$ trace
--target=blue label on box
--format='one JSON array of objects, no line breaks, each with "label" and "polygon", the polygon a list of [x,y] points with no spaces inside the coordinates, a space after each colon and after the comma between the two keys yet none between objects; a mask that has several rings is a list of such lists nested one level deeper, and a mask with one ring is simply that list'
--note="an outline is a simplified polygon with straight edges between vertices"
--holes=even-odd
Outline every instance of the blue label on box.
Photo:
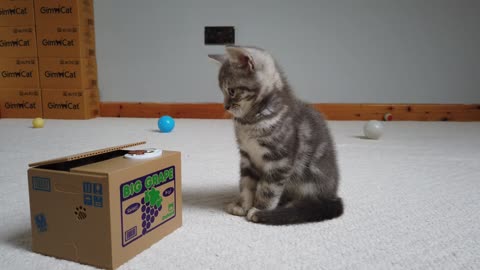
[{"label": "blue label on box", "polygon": [[97,207],[102,208],[103,206],[103,197],[101,196],[94,196],[94,207]]},{"label": "blue label on box", "polygon": [[102,208],[103,206],[103,187],[101,183],[100,183],[83,182],[84,201],[84,205],[88,206],[92,206]]},{"label": "blue label on box", "polygon": [[102,195],[102,184],[96,183],[92,186],[94,187],[93,189],[93,193],[95,194]]},{"label": "blue label on box", "polygon": [[37,229],[40,232],[46,232],[47,230],[47,221],[45,215],[42,213],[38,214],[37,214],[34,218]]},{"label": "blue label on box", "polygon": [[91,206],[93,205],[93,196],[89,194],[84,194],[84,205]]},{"label": "blue label on box", "polygon": [[39,177],[34,176],[33,178],[32,176],[32,186],[33,190],[50,192],[51,190],[50,180],[49,178]]},{"label": "blue label on box", "polygon": [[134,226],[134,227],[130,229],[125,232],[125,237],[126,241],[128,241],[137,236],[137,226]]},{"label": "blue label on box", "polygon": [[83,192],[86,193],[92,193],[92,183],[86,182],[84,182],[83,185]]}]

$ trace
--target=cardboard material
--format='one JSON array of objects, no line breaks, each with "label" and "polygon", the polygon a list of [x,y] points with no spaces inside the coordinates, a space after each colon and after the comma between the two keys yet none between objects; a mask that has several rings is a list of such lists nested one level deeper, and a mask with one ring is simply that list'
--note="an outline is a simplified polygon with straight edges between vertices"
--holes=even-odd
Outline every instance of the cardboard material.
[{"label": "cardboard material", "polygon": [[96,58],[39,58],[40,82],[40,86],[44,89],[82,89],[97,88],[97,73]]},{"label": "cardboard material", "polygon": [[35,8],[35,17],[37,26],[54,25],[94,25],[94,11],[93,0],[34,0]]},{"label": "cardboard material", "polygon": [[93,26],[76,26],[68,24],[70,25],[57,25],[37,26],[36,30],[37,32],[37,36],[38,56],[41,57],[95,57],[96,54],[95,49],[95,34]]},{"label": "cardboard material", "polygon": [[0,113],[3,118],[29,118],[42,117],[42,97],[40,89],[0,89]]},{"label": "cardboard material", "polygon": [[0,0],[0,26],[34,26],[35,24],[34,17],[33,0]]},{"label": "cardboard material", "polygon": [[42,89],[43,116],[47,119],[89,119],[97,117],[99,114],[99,96],[98,89],[66,89],[62,90],[56,89]]},{"label": "cardboard material", "polygon": [[35,26],[16,26],[14,27],[0,27],[0,58],[11,57],[36,57],[37,53],[35,33]]},{"label": "cardboard material", "polygon": [[0,58],[0,88],[39,88],[40,86],[39,82],[38,65],[38,58]]},{"label": "cardboard material", "polygon": [[124,156],[129,151],[116,148],[104,149],[74,156],[73,159],[59,159],[32,165],[28,172],[28,179],[32,232],[32,248],[34,252],[108,269],[115,269],[178,228],[182,225],[181,157],[179,152],[164,151],[161,156],[143,160],[129,159]]},{"label": "cardboard material", "polygon": [[75,154],[58,158],[37,162],[31,163],[28,165],[31,167],[36,167],[51,164],[57,163],[66,162],[77,160],[79,159],[92,157],[103,154],[130,147],[142,145],[146,143],[145,141],[139,141],[141,142],[130,143],[122,145],[100,149],[95,150],[81,153],[82,154]]}]

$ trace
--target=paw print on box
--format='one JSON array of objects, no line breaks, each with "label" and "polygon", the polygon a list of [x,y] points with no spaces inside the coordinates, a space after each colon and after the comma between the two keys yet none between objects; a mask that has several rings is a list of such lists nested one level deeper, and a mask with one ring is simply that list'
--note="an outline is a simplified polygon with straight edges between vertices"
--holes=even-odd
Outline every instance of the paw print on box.
[{"label": "paw print on box", "polygon": [[82,220],[86,219],[87,215],[86,211],[88,210],[82,206],[78,206],[77,208],[76,206],[74,213],[78,220]]}]

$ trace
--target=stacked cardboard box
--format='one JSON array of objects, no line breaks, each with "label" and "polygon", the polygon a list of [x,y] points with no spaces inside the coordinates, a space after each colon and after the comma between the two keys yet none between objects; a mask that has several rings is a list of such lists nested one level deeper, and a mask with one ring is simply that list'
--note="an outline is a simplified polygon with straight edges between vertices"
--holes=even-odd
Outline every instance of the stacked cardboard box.
[{"label": "stacked cardboard box", "polygon": [[86,119],[96,117],[99,112],[99,95],[97,85],[97,67],[96,63],[93,0],[0,0],[0,117],[19,117],[23,118],[40,117],[59,119]]},{"label": "stacked cardboard box", "polygon": [[18,118],[29,117],[42,117],[42,98],[39,81],[39,76],[34,15],[34,9],[33,0],[0,0],[0,106],[0,113],[1,117]]},{"label": "stacked cardboard box", "polygon": [[37,33],[37,46],[39,61],[39,80],[42,91],[43,113],[45,118],[64,119],[86,119],[96,117],[99,111],[99,98],[97,84],[97,67],[96,63],[93,0],[34,0],[36,29]]}]

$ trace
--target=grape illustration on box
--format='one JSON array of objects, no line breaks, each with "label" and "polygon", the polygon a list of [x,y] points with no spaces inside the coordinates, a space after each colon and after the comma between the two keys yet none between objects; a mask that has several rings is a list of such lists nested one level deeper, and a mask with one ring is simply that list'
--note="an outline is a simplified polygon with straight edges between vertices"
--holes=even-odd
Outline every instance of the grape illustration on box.
[{"label": "grape illustration on box", "polygon": [[[154,230],[161,225],[175,217],[175,204],[176,196],[175,192],[176,188],[175,184],[175,167],[168,167],[153,173],[127,182],[121,185],[121,192],[122,196],[121,200],[122,222],[122,243],[125,246]],[[141,155],[143,153],[135,153]]]},{"label": "grape illustration on box", "polygon": [[158,214],[162,207],[161,202],[162,204],[162,198],[159,191],[155,189],[151,189],[145,192],[145,197],[141,199],[142,208],[141,206],[142,214],[142,234],[145,234],[154,222]]}]

